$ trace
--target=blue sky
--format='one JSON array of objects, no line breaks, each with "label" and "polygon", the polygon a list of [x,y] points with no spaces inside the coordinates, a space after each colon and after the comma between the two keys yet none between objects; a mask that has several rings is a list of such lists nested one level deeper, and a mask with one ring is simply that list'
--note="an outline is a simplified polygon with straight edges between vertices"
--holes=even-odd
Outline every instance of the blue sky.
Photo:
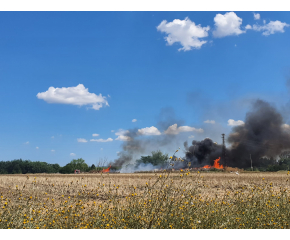
[{"label": "blue sky", "polygon": [[[74,158],[83,157],[88,164],[96,163],[100,158],[115,159],[125,139],[124,134],[127,129],[139,129],[140,138],[153,137],[164,134],[179,135],[176,146],[181,146],[184,141],[209,137],[221,143],[221,133],[229,133],[234,124],[241,124],[253,98],[263,98],[279,107],[290,100],[285,83],[290,72],[289,66],[290,44],[290,12],[235,12],[0,12],[0,113],[0,160],[27,159],[64,165]],[[165,126],[159,123],[167,120]]]}]

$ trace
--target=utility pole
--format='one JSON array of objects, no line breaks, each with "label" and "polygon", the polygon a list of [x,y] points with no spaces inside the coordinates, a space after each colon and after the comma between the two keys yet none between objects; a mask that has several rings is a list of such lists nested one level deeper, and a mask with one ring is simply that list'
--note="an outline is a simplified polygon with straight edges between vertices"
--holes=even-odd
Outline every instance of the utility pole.
[{"label": "utility pole", "polygon": [[252,162],[251,154],[250,153],[251,166],[251,170],[253,171]]},{"label": "utility pole", "polygon": [[223,145],[222,148],[222,155],[223,161],[225,166],[227,166],[226,155],[225,142],[224,138],[225,134],[222,134]]}]

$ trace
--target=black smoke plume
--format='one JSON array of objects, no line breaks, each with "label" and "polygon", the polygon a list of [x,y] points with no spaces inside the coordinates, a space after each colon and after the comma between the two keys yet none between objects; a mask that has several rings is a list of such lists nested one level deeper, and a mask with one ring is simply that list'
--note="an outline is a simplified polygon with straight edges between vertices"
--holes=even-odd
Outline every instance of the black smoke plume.
[{"label": "black smoke plume", "polygon": [[145,152],[147,144],[146,142],[142,142],[141,140],[137,139],[136,140],[137,134],[138,129],[134,129],[133,130],[129,130],[123,134],[130,141],[125,141],[122,145],[122,152],[118,153],[118,159],[115,160],[114,163],[112,163],[113,166],[122,167],[123,165],[130,164],[136,154],[142,154]]},{"label": "black smoke plume", "polygon": [[[226,150],[226,161],[228,166],[246,168],[251,166],[251,158],[252,160],[252,165],[257,167],[263,165],[265,158],[275,158],[285,150],[290,149],[290,140],[289,125],[285,125],[282,115],[272,106],[268,103],[262,100],[256,100],[253,104],[252,109],[246,114],[245,123],[242,125],[234,127],[227,139],[227,142],[231,145]],[[189,148],[185,143],[186,151],[186,159],[194,164],[212,164],[214,159],[222,155],[222,145],[215,144],[211,139],[206,139],[202,141],[193,141],[191,146]]]},{"label": "black smoke plume", "polygon": [[212,163],[214,159],[217,159],[222,153],[222,145],[220,145],[212,141],[210,138],[207,138],[201,141],[197,141],[193,140],[192,144],[189,148],[186,141],[184,144],[184,148],[185,146],[186,153],[185,157],[186,163],[191,162],[192,165],[197,167],[203,165]]}]

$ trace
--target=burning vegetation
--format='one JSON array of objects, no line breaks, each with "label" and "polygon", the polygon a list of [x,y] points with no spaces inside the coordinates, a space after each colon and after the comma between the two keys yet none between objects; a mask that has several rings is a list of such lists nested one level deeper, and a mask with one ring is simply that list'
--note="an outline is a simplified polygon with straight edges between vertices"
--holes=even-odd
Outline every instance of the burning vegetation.
[{"label": "burning vegetation", "polygon": [[[290,134],[288,129],[286,128],[282,116],[275,108],[265,101],[257,100],[253,105],[251,110],[246,115],[245,123],[242,125],[234,127],[226,141],[231,145],[225,151],[225,156],[222,160],[223,164],[227,163],[227,166],[233,167],[244,168],[252,166],[250,165],[258,167],[268,164],[267,159],[275,159],[284,151],[290,149]],[[213,166],[213,160],[222,155],[222,145],[216,144],[209,138],[201,141],[192,141],[192,144],[189,148],[185,142],[186,155],[186,159],[194,164],[198,165],[208,163]]]},{"label": "burning vegetation", "polygon": [[[284,151],[290,149],[290,127],[285,123],[283,118],[276,108],[269,103],[262,100],[256,100],[252,105],[251,110],[246,115],[244,124],[234,127],[226,140],[228,147],[223,149],[223,145],[215,142],[209,138],[200,141],[192,140],[190,147],[187,142],[184,142],[185,155],[182,160],[175,163],[173,168],[179,169],[188,167],[189,166],[198,168],[203,167],[206,169],[212,168],[221,169],[225,166],[242,168],[257,167],[265,166],[269,164],[269,159],[274,160]],[[121,167],[123,169],[127,166],[131,166],[131,172],[138,167],[138,170],[143,167],[144,169],[151,170],[164,167],[164,163],[160,164],[140,164],[140,161],[135,161],[143,154],[147,151],[148,146],[154,146],[160,148],[171,144],[176,136],[159,136],[158,140],[154,139],[142,139],[138,138],[138,130],[127,130],[126,136],[131,141],[126,141],[123,145],[123,151],[119,153],[119,157],[112,165]]]},{"label": "burning vegetation", "polygon": [[224,168],[222,164],[221,166],[219,163],[220,159],[220,156],[218,159],[214,160],[214,162],[213,166],[207,165],[206,165],[202,168],[208,169],[212,168],[219,169],[223,169]]}]

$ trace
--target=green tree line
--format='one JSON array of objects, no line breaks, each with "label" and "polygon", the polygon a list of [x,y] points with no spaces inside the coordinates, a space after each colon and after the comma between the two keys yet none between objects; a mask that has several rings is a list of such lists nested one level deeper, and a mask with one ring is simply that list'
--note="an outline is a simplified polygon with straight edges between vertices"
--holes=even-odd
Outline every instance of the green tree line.
[{"label": "green tree line", "polygon": [[[80,158],[78,159],[74,159],[66,165],[62,167],[58,164],[50,164],[45,162],[25,160],[20,159],[9,161],[0,161],[0,174],[15,174],[38,173],[59,173],[68,174],[73,173],[77,169],[83,172],[88,172],[92,170],[101,171],[104,167],[97,167],[93,164],[90,166],[88,166],[84,159]],[[279,161],[263,159],[264,166],[254,167],[253,171],[270,171],[272,172],[282,170],[290,170],[290,157],[285,157],[278,160]],[[160,151],[155,151],[149,156],[143,156],[137,160],[135,166],[137,167],[142,164],[146,164],[150,163],[154,166],[161,166],[166,164],[168,158],[168,154],[164,154]],[[112,166],[111,170],[115,170],[116,171],[120,170],[120,167]],[[250,168],[245,170],[251,170]]]},{"label": "green tree line", "polygon": [[1,161],[0,164],[0,174],[13,174],[40,173],[55,173],[59,172],[60,168],[59,164],[51,164],[44,162],[37,161],[33,162],[29,160],[25,160],[19,159],[18,160],[6,161]]}]

